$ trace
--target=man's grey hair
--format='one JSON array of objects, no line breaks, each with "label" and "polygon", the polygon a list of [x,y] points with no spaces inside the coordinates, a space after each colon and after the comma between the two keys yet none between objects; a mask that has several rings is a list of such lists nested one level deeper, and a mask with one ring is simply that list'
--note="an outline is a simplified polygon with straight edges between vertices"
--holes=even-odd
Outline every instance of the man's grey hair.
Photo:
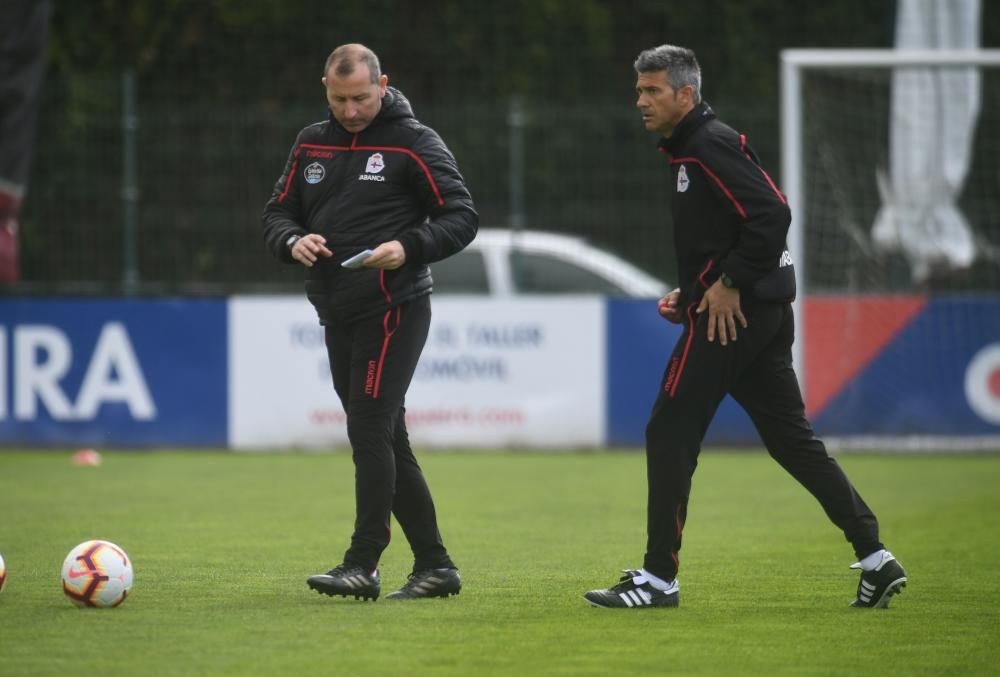
[{"label": "man's grey hair", "polygon": [[328,76],[332,67],[336,76],[341,78],[349,76],[354,72],[356,66],[363,63],[368,67],[372,84],[378,83],[381,73],[379,60],[376,54],[370,49],[362,44],[353,43],[339,46],[327,58],[324,70],[324,77]]},{"label": "man's grey hair", "polygon": [[665,70],[667,81],[673,90],[678,90],[685,86],[691,86],[693,90],[693,99],[696,104],[701,102],[701,70],[695,55],[692,50],[679,46],[665,44],[642,51],[634,62],[634,67],[637,74],[641,74]]}]

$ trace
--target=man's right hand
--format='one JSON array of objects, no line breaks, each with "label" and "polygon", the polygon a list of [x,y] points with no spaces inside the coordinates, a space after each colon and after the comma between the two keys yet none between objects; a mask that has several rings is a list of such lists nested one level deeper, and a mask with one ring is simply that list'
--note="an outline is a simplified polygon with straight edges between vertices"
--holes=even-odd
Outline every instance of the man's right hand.
[{"label": "man's right hand", "polygon": [[683,320],[680,310],[678,306],[680,295],[680,289],[678,288],[670,292],[658,301],[658,308],[660,315],[670,322],[676,324],[680,324]]},{"label": "man's right hand", "polygon": [[326,240],[323,236],[315,233],[311,233],[303,236],[295,242],[290,251],[292,258],[300,262],[307,267],[313,267],[319,255],[327,258],[332,256],[332,252],[325,246]]}]

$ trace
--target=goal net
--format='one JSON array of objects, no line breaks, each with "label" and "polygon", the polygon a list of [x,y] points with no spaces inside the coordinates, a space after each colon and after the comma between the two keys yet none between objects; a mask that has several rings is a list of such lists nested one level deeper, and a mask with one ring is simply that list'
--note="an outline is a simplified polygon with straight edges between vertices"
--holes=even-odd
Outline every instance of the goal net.
[{"label": "goal net", "polygon": [[1000,449],[1000,131],[1000,50],[786,50],[782,55],[782,185],[794,214],[789,244],[799,272],[796,359],[810,415],[819,433],[840,447],[955,449]]}]

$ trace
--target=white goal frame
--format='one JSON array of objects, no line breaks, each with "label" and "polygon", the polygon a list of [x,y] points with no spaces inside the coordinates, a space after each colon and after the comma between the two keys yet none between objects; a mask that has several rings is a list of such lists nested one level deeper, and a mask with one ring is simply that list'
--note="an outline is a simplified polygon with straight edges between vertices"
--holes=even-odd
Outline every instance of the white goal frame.
[{"label": "white goal frame", "polygon": [[901,50],[893,49],[786,49],[781,52],[780,78],[781,82],[781,186],[788,200],[792,216],[788,239],[789,250],[798,270],[798,292],[794,307],[796,340],[793,346],[793,356],[802,390],[805,396],[804,369],[804,324],[802,301],[808,291],[806,282],[804,213],[805,205],[805,191],[803,179],[803,133],[802,76],[805,71],[844,68],[858,69],[873,68],[883,69],[900,66],[927,67],[952,66],[1000,66],[1000,49],[967,49],[957,50],[935,49]]}]

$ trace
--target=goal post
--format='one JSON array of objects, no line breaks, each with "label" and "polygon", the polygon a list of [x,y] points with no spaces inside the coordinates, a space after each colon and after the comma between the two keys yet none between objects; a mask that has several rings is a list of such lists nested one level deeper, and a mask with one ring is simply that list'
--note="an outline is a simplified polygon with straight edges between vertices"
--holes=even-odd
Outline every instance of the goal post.
[{"label": "goal post", "polygon": [[[1000,137],[992,130],[1000,119],[1000,50],[806,49],[790,49],[781,51],[781,185],[793,213],[788,244],[798,272],[799,295],[795,303],[796,335],[793,357],[811,416],[830,403],[839,408],[840,424],[831,417],[824,424],[836,436],[873,439],[881,436],[851,422],[850,405],[837,401],[850,377],[823,363],[820,378],[808,371],[822,359],[806,354],[820,344],[836,353],[840,347],[808,335],[825,324],[806,320],[808,314],[835,302],[849,305],[852,318],[877,317],[889,305],[914,314],[896,322],[896,332],[942,297],[1000,302],[1000,214],[990,218],[1000,204],[1000,159]],[[923,425],[934,406],[930,401],[921,403],[905,389],[920,387],[902,374],[900,398],[906,400],[903,410],[888,413],[896,417],[893,435],[907,437],[907,421],[915,421],[913,438],[932,445],[957,449],[968,430],[979,443],[1000,446],[1000,363],[987,362],[980,377],[987,385],[965,387],[971,418],[965,427]],[[878,355],[879,341],[861,324],[857,336],[849,336],[844,350],[855,348],[866,355],[841,360],[842,371],[861,370],[858,361]],[[901,136],[903,126],[932,122],[940,123],[930,134]],[[850,395],[856,407],[873,407],[872,394],[862,386]],[[984,324],[989,335],[995,318],[978,319],[972,311],[958,320]],[[965,362],[931,369],[962,369],[977,356],[971,354]],[[935,350],[930,332],[922,340],[929,355]],[[907,299],[925,299],[908,310]],[[915,352],[913,368],[925,367]],[[970,173],[976,177],[975,186],[964,182]],[[881,346],[894,337],[887,328]],[[975,402],[976,388],[987,394]],[[970,226],[962,233],[967,213]],[[928,249],[940,246],[939,256]]]}]

